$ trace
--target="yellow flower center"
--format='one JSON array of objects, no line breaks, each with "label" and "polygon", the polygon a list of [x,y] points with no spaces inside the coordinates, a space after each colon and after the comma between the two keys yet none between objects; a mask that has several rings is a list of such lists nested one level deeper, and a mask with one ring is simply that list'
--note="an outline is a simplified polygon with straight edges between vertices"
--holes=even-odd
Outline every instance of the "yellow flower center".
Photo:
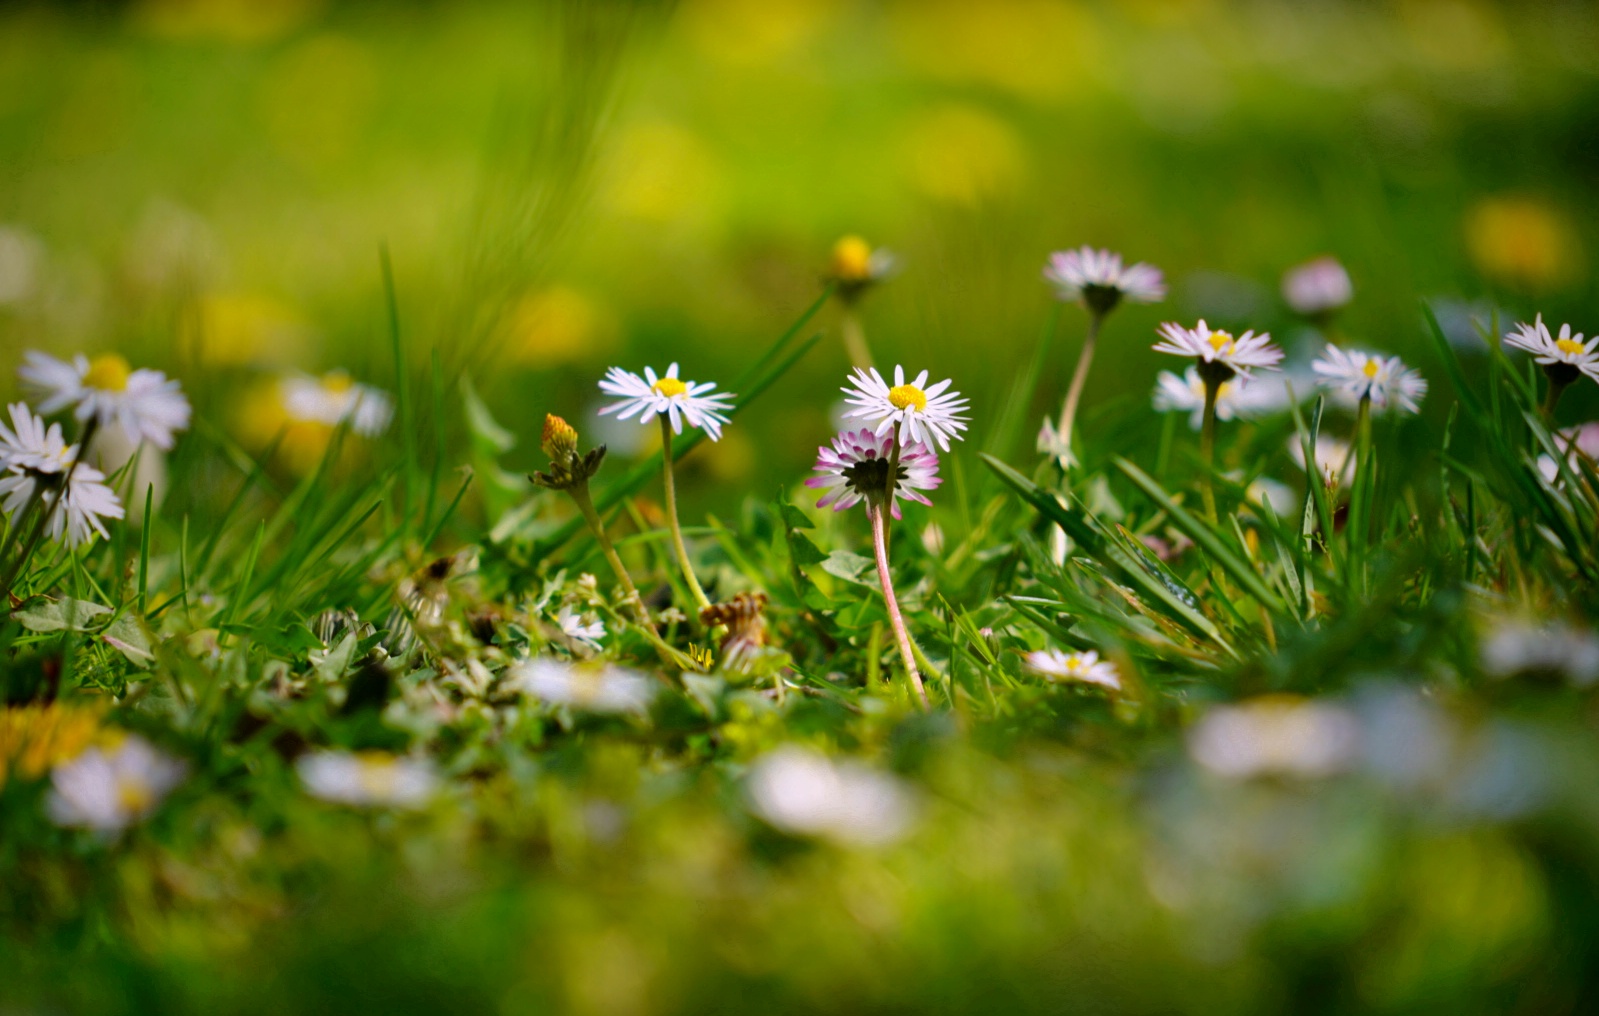
[{"label": "yellow flower center", "polygon": [[1368,359],[1364,365],[1363,370],[1364,375],[1369,379],[1377,377],[1380,367],[1379,362],[1375,359]]},{"label": "yellow flower center", "polygon": [[1224,331],[1213,331],[1209,336],[1207,340],[1214,351],[1218,353],[1223,352],[1226,347],[1233,343],[1234,338],[1231,334]]},{"label": "yellow flower center", "polygon": [[120,355],[112,353],[97,355],[91,362],[82,382],[89,387],[109,391],[120,391],[125,390],[131,371],[129,363]]},{"label": "yellow flower center", "polygon": [[847,281],[861,281],[870,277],[871,247],[862,237],[850,235],[840,239],[835,245],[832,251],[832,273],[836,278]]},{"label": "yellow flower center", "polygon": [[662,377],[651,386],[654,391],[668,398],[684,394],[687,386],[680,379],[669,377]]},{"label": "yellow flower center", "polygon": [[350,390],[354,383],[349,374],[341,370],[335,370],[324,375],[321,381],[322,386],[327,393],[334,394],[341,394]]},{"label": "yellow flower center", "polygon": [[1568,355],[1578,355],[1584,352],[1584,348],[1583,344],[1574,340],[1565,338],[1555,340],[1554,344],[1558,350]]},{"label": "yellow flower center", "polygon": [[148,810],[153,802],[154,795],[149,785],[140,779],[124,777],[117,781],[116,791],[117,801],[124,811],[133,814],[141,814]]},{"label": "yellow flower center", "polygon": [[927,405],[927,398],[925,393],[920,389],[912,385],[897,385],[889,390],[888,396],[889,402],[897,409],[913,408],[916,412],[925,412]]}]

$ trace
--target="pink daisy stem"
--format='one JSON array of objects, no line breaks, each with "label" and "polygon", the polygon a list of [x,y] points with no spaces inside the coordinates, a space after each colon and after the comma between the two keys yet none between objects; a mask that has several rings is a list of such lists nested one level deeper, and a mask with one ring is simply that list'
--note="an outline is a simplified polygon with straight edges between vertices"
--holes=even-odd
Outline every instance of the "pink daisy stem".
[{"label": "pink daisy stem", "polygon": [[890,620],[896,639],[899,652],[921,707],[925,710],[930,708],[930,703],[914,659],[915,653],[893,586],[888,558],[886,508],[873,499],[868,501],[867,510],[872,529],[877,569]]}]

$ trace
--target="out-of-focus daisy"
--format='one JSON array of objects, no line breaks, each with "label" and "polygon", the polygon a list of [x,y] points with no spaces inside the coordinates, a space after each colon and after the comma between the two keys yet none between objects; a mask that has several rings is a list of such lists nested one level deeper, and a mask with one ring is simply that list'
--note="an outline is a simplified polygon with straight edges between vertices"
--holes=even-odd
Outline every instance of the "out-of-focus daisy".
[{"label": "out-of-focus daisy", "polygon": [[1588,686],[1599,680],[1599,638],[1593,631],[1561,622],[1540,625],[1514,618],[1496,622],[1481,644],[1481,658],[1485,672],[1495,677],[1506,677],[1520,674],[1557,676],[1579,686]]},{"label": "out-of-focus daisy", "polygon": [[789,745],[775,749],[757,760],[746,777],[745,787],[753,812],[774,828],[791,835],[824,838],[849,846],[883,846],[898,840],[909,831],[916,817],[917,801],[899,778],[850,760],[835,761],[810,748]]},{"label": "out-of-focus daisy", "polygon": [[133,442],[147,441],[163,451],[172,448],[174,432],[185,429],[189,424],[191,408],[177,381],[154,369],[131,369],[125,358],[110,352],[91,359],[77,354],[70,363],[37,351],[29,351],[19,372],[27,388],[39,398],[39,411],[46,415],[70,408],[80,421],[119,426]]},{"label": "out-of-focus daisy", "polygon": [[52,785],[46,805],[51,820],[61,826],[88,828],[103,832],[117,832],[148,816],[185,777],[185,763],[157,749],[138,735],[105,736],[102,743],[89,747],[73,760],[57,765],[51,773]]},{"label": "out-of-focus daisy", "polygon": [[932,504],[920,491],[935,489],[941,482],[938,457],[926,444],[916,443],[901,450],[892,491],[888,490],[888,472],[894,440],[891,434],[878,435],[866,428],[837,435],[831,446],[820,446],[815,468],[819,475],[806,479],[805,486],[825,492],[818,502],[818,507],[832,507],[839,512],[871,499],[889,499],[892,513],[896,520],[902,516],[897,500],[903,497],[925,505]]},{"label": "out-of-focus daisy", "polygon": [[1092,650],[1068,653],[1055,649],[1048,649],[1029,652],[1025,658],[1028,669],[1052,681],[1070,681],[1098,685],[1118,692],[1123,688],[1117,667],[1109,661],[1101,660],[1097,652]]},{"label": "out-of-focus daisy", "polygon": [[1379,410],[1391,408],[1410,413],[1419,413],[1419,401],[1427,392],[1427,383],[1417,371],[1406,368],[1399,357],[1386,357],[1357,350],[1345,350],[1329,343],[1321,358],[1312,362],[1312,367],[1324,386],[1343,394],[1357,403],[1369,401],[1371,406]]},{"label": "out-of-focus daisy", "polygon": [[717,387],[715,383],[685,381],[678,378],[679,365],[674,361],[663,376],[657,376],[653,368],[645,367],[644,377],[613,366],[599,385],[601,390],[622,400],[599,409],[600,414],[616,413],[618,419],[627,420],[637,415],[641,424],[648,423],[658,415],[666,415],[674,433],[681,433],[683,421],[701,429],[714,441],[720,439],[722,426],[728,422],[733,395],[728,393],[709,394]]},{"label": "out-of-focus daisy", "polygon": [[648,677],[625,669],[611,666],[584,666],[569,664],[543,657],[537,657],[515,664],[508,673],[507,686],[547,703],[598,713],[645,713],[654,695],[655,687]]},{"label": "out-of-focus daisy", "polygon": [[[1326,435],[1318,435],[1313,451],[1317,470],[1326,486],[1334,488],[1347,485],[1352,479],[1357,460],[1348,442]],[[1297,436],[1289,436],[1288,451],[1295,464],[1307,471],[1302,443]]]},{"label": "out-of-focus daisy", "polygon": [[1270,510],[1276,517],[1285,519],[1291,517],[1301,504],[1299,497],[1285,484],[1266,477],[1258,477],[1246,487],[1246,497],[1249,502],[1262,508]]},{"label": "out-of-focus daisy", "polygon": [[[1205,384],[1195,367],[1189,366],[1181,377],[1169,371],[1160,372],[1152,399],[1154,408],[1160,412],[1186,412],[1190,414],[1190,428],[1197,431],[1202,424],[1205,401]],[[1248,401],[1242,396],[1246,389],[1254,387],[1255,382],[1236,380],[1220,383],[1216,397],[1216,418],[1224,422],[1248,414]]]},{"label": "out-of-focus daisy", "polygon": [[1221,776],[1240,779],[1262,776],[1323,777],[1343,770],[1353,762],[1360,745],[1361,730],[1357,717],[1342,707],[1285,696],[1269,696],[1234,706],[1220,706],[1211,710],[1189,733],[1188,752],[1202,767]]},{"label": "out-of-focus daisy", "polygon": [[846,400],[853,408],[844,415],[849,418],[862,420],[880,436],[896,429],[901,445],[937,443],[942,451],[949,451],[951,438],[960,439],[967,424],[963,414],[969,403],[957,392],[948,391],[953,381],[946,379],[928,387],[929,372],[923,369],[911,383],[906,382],[903,366],[895,366],[894,385],[890,387],[875,368],[868,370],[857,369],[850,377],[851,387],[844,388]]},{"label": "out-of-focus daisy", "polygon": [[1080,249],[1052,253],[1043,272],[1044,279],[1055,287],[1057,297],[1064,301],[1081,301],[1094,313],[1104,315],[1124,300],[1135,303],[1152,303],[1165,299],[1166,288],[1161,270],[1141,262],[1124,267],[1121,255],[1107,250],[1097,250],[1085,245]]},{"label": "out-of-focus daisy", "polygon": [[348,421],[352,430],[364,436],[376,436],[386,429],[392,417],[392,403],[388,395],[379,389],[353,381],[349,374],[341,370],[334,370],[318,378],[302,375],[294,375],[281,379],[280,390],[286,412],[291,420],[319,423],[333,428]]},{"label": "out-of-focus daisy", "polygon": [[1158,330],[1163,339],[1153,347],[1155,351],[1196,358],[1200,374],[1209,384],[1214,373],[1217,383],[1228,380],[1235,374],[1248,378],[1252,369],[1274,369],[1284,356],[1283,352],[1272,344],[1269,333],[1256,334],[1250,330],[1236,337],[1229,332],[1211,329],[1202,318],[1192,330],[1173,322],[1164,323]]},{"label": "out-of-focus daisy", "polygon": [[[1565,449],[1568,466],[1575,475],[1583,476],[1582,460],[1586,459],[1591,466],[1599,465],[1599,420],[1559,431],[1554,436],[1557,445]],[[1555,459],[1548,455],[1541,455],[1538,460],[1538,466],[1546,481],[1553,483],[1559,478],[1560,469]]]},{"label": "out-of-focus daisy", "polygon": [[49,513],[44,532],[51,540],[60,540],[65,533],[69,545],[76,547],[89,541],[94,534],[109,535],[101,519],[125,517],[123,507],[100,471],[78,460],[78,446],[65,444],[59,424],[46,425],[19,403],[9,407],[13,428],[0,427],[0,505],[12,518],[14,525],[20,521],[20,512],[36,503]]},{"label": "out-of-focus daisy", "polygon": [[890,251],[883,248],[873,248],[862,236],[848,235],[838,239],[830,252],[828,278],[839,285],[840,294],[852,299],[862,290],[893,275],[898,267],[898,258]]},{"label": "out-of-focus daisy", "polygon": [[1348,304],[1353,296],[1352,282],[1345,267],[1336,258],[1324,256],[1290,269],[1285,273],[1282,282],[1282,293],[1287,304],[1297,313],[1313,318],[1324,317]]},{"label": "out-of-focus daisy", "polygon": [[597,619],[586,621],[582,615],[570,606],[562,606],[556,615],[554,620],[567,638],[593,649],[599,648],[600,642],[607,634],[603,622]]},{"label": "out-of-focus daisy", "polygon": [[296,769],[305,788],[313,796],[329,802],[364,807],[418,808],[426,804],[438,790],[439,778],[434,766],[425,759],[403,757],[380,751],[317,751],[301,756],[296,762]]}]

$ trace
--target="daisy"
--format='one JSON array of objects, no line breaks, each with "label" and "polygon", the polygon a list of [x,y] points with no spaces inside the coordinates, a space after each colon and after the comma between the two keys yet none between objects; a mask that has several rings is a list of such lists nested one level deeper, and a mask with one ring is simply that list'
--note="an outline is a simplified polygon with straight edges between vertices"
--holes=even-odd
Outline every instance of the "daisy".
[{"label": "daisy", "polygon": [[[1566,451],[1567,464],[1572,473],[1579,476],[1583,474],[1582,461],[1586,460],[1590,464],[1599,463],[1599,422],[1591,422],[1577,426],[1560,430],[1554,434],[1555,444]],[[1555,483],[1559,477],[1560,468],[1555,458],[1548,455],[1540,455],[1537,466],[1547,482]]]},{"label": "daisy", "polygon": [[727,393],[707,394],[717,387],[715,383],[697,383],[678,379],[679,365],[675,362],[668,367],[665,375],[658,377],[652,367],[645,367],[644,377],[613,366],[599,385],[602,391],[622,399],[600,409],[601,414],[617,413],[617,419],[626,420],[637,414],[642,425],[659,415],[668,416],[673,433],[681,434],[683,420],[703,430],[714,441],[720,438],[722,425],[727,424],[733,395]]},{"label": "daisy", "polygon": [[0,424],[0,462],[5,468],[0,474],[0,505],[17,523],[23,510],[37,502],[46,504],[49,515],[42,531],[53,540],[60,540],[65,532],[69,544],[74,547],[87,543],[96,533],[103,537],[110,535],[101,520],[124,518],[124,508],[100,471],[78,460],[78,445],[66,446],[59,424],[44,425],[43,419],[33,415],[21,403],[9,406],[14,430]]},{"label": "daisy", "polygon": [[852,296],[861,289],[890,277],[898,269],[898,259],[894,253],[884,248],[873,248],[862,236],[848,235],[836,241],[831,251],[828,277]]},{"label": "daisy", "polygon": [[1028,669],[1052,681],[1074,681],[1097,685],[1120,692],[1122,685],[1118,670],[1112,662],[1100,660],[1098,653],[1092,650],[1069,653],[1054,649],[1032,651],[1026,655],[1026,664]]},{"label": "daisy", "polygon": [[1282,292],[1285,300],[1296,313],[1312,318],[1326,316],[1348,304],[1353,296],[1352,283],[1346,269],[1333,257],[1325,256],[1295,267],[1285,273],[1282,282]]},{"label": "daisy", "polygon": [[1353,762],[1361,740],[1359,719],[1343,707],[1286,696],[1268,696],[1238,705],[1215,707],[1194,727],[1188,738],[1189,753],[1202,767],[1220,776],[1237,779],[1275,775],[1308,778],[1327,776],[1347,768]]},{"label": "daisy", "polygon": [[847,759],[836,762],[812,748],[787,745],[769,752],[753,763],[744,786],[753,812],[774,828],[790,835],[824,838],[849,846],[884,846],[904,836],[915,822],[918,802],[900,778]]},{"label": "daisy", "polygon": [[1539,314],[1532,325],[1518,323],[1517,331],[1504,335],[1505,344],[1530,353],[1543,368],[1549,384],[1544,410],[1551,417],[1563,391],[1583,374],[1599,381],[1599,335],[1585,342],[1582,334],[1572,334],[1570,324],[1562,324],[1558,338],[1553,338]]},{"label": "daisy", "polygon": [[854,408],[844,414],[846,418],[864,419],[880,436],[895,430],[901,445],[937,443],[942,451],[948,451],[950,438],[960,438],[967,425],[963,414],[969,402],[957,393],[948,391],[952,381],[947,379],[927,387],[928,371],[922,371],[913,382],[906,384],[903,366],[895,366],[894,386],[890,387],[875,368],[864,370],[857,368],[850,378],[853,387],[843,388],[847,402]]},{"label": "daisy", "polygon": [[[893,449],[893,436],[875,434],[866,428],[837,435],[831,446],[819,447],[815,469],[820,475],[806,479],[805,486],[826,492],[818,501],[818,508],[832,506],[836,512],[845,510],[872,498],[883,499],[888,483],[888,468]],[[902,497],[928,506],[932,503],[918,491],[935,489],[940,483],[938,457],[926,444],[918,443],[901,450],[893,490],[887,493],[895,519],[902,517],[897,500]]]},{"label": "daisy", "polygon": [[373,387],[355,382],[343,370],[334,370],[318,378],[302,375],[288,376],[280,381],[279,388],[285,411],[291,421],[317,423],[335,427],[348,421],[352,430],[364,436],[376,436],[384,431],[392,418],[392,402],[387,394]]},{"label": "daisy", "polygon": [[69,363],[36,351],[29,351],[19,372],[26,386],[40,399],[39,410],[45,416],[71,407],[77,419],[99,425],[117,424],[132,442],[147,441],[161,450],[171,449],[174,432],[188,427],[191,409],[176,380],[170,380],[160,371],[145,369],[133,370],[122,356],[110,352],[91,359],[79,354]]},{"label": "daisy", "polygon": [[1380,411],[1392,407],[1410,413],[1419,413],[1419,400],[1426,395],[1427,383],[1417,371],[1406,368],[1399,357],[1384,357],[1357,350],[1344,350],[1329,344],[1321,358],[1312,362],[1312,368],[1324,386],[1344,394],[1357,402],[1368,402]]},{"label": "daisy", "polygon": [[309,753],[296,760],[296,769],[305,788],[313,796],[328,802],[363,807],[392,807],[410,809],[424,806],[438,790],[439,778],[434,766],[425,759],[403,757],[380,751],[353,752],[324,750]]},{"label": "daisy", "polygon": [[[1161,412],[1189,412],[1191,429],[1198,431],[1202,424],[1205,402],[1205,385],[1196,367],[1189,366],[1182,377],[1168,371],[1160,372],[1152,399],[1154,410]],[[1220,383],[1216,397],[1216,417],[1223,422],[1247,414],[1248,405],[1243,392],[1254,387],[1253,383],[1236,380]]]},{"label": "daisy", "polygon": [[52,771],[52,786],[46,805],[50,819],[59,826],[88,828],[103,832],[117,832],[148,816],[183,779],[187,768],[182,761],[162,752],[137,735],[118,735],[105,738],[103,743],[88,748],[72,760],[58,765]]},{"label": "daisy", "polygon": [[[1346,485],[1351,481],[1356,465],[1356,457],[1349,442],[1325,435],[1318,435],[1313,451],[1317,472],[1321,475],[1324,485],[1330,488]],[[1301,469],[1307,471],[1302,443],[1297,436],[1291,436],[1287,444],[1290,456]]]},{"label": "daisy", "polygon": [[537,657],[515,664],[508,672],[508,687],[553,705],[561,705],[596,713],[645,713],[656,689],[648,678],[626,669],[609,666],[577,666],[543,657]]},{"label": "daisy", "polygon": [[563,606],[558,612],[555,618],[556,623],[566,637],[591,649],[599,649],[600,641],[606,634],[606,629],[602,621],[596,619],[590,622],[585,622],[584,618],[569,606]]},{"label": "daisy", "polygon": [[1166,287],[1160,270],[1142,262],[1124,267],[1120,254],[1104,250],[1097,250],[1085,245],[1079,249],[1052,253],[1043,272],[1044,279],[1055,287],[1058,298],[1064,301],[1081,301],[1096,314],[1106,314],[1123,300],[1136,303],[1158,302],[1166,297]]},{"label": "daisy", "polygon": [[1252,369],[1275,369],[1285,354],[1272,344],[1268,333],[1256,334],[1249,330],[1237,338],[1227,331],[1211,329],[1202,318],[1192,330],[1172,322],[1164,323],[1158,332],[1165,340],[1152,347],[1156,351],[1197,358],[1200,376],[1209,382],[1212,374],[1218,382],[1228,380],[1235,374],[1248,378]]},{"label": "daisy", "polygon": [[1519,619],[1499,619],[1483,640],[1480,651],[1484,670],[1492,676],[1501,678],[1520,674],[1542,674],[1564,677],[1577,686],[1588,686],[1599,680],[1599,639],[1593,631],[1560,621],[1542,625]]}]

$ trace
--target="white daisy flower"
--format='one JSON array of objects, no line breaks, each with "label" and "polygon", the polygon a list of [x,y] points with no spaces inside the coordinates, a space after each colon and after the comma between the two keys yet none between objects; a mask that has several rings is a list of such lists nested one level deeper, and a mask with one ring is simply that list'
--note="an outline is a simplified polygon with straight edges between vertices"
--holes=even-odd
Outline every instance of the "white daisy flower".
[{"label": "white daisy flower", "polygon": [[597,619],[586,623],[584,618],[570,606],[562,606],[555,617],[555,621],[567,638],[594,649],[599,648],[601,639],[605,638],[606,630],[602,621]]},{"label": "white daisy flower", "polygon": [[364,751],[354,752],[325,750],[308,753],[296,760],[296,769],[305,788],[311,795],[328,802],[365,807],[390,807],[410,809],[424,806],[436,793],[440,780],[432,763],[425,759],[404,757],[381,751]]},{"label": "white daisy flower", "polygon": [[[59,423],[47,426],[20,403],[9,407],[13,428],[0,424],[0,505],[16,522],[21,512],[37,498],[43,498],[49,514],[45,532],[50,539],[60,541],[64,535],[73,548],[89,541],[96,534],[108,537],[102,518],[123,519],[125,511],[114,491],[104,483],[104,474],[86,463],[77,463],[78,445],[66,445]],[[62,476],[71,471],[65,491],[61,490]]]},{"label": "white daisy flower", "polygon": [[578,666],[543,657],[536,657],[516,663],[508,672],[507,687],[553,705],[561,705],[596,713],[645,713],[655,694],[655,685],[648,677],[625,669],[611,666]]},{"label": "white daisy flower", "polygon": [[918,801],[899,778],[850,760],[834,761],[814,749],[787,744],[764,755],[752,765],[744,785],[754,814],[776,829],[792,835],[825,838],[849,846],[881,847],[903,837],[915,822]]},{"label": "white daisy flower", "polygon": [[1543,625],[1520,619],[1506,620],[1497,620],[1481,644],[1481,656],[1484,669],[1490,675],[1501,678],[1521,674],[1545,674],[1561,676],[1577,686],[1587,686],[1599,680],[1599,638],[1593,631],[1561,621]]},{"label": "white daisy flower", "polygon": [[1369,399],[1373,407],[1379,410],[1394,408],[1411,413],[1419,413],[1419,400],[1425,396],[1428,384],[1417,371],[1406,368],[1399,357],[1384,357],[1357,350],[1344,350],[1329,343],[1322,357],[1312,362],[1312,368],[1324,386],[1341,393],[1356,402]]},{"label": "white daisy flower", "polygon": [[1362,737],[1358,719],[1342,707],[1285,696],[1269,696],[1234,706],[1220,706],[1211,710],[1191,731],[1187,741],[1190,754],[1203,768],[1222,776],[1238,779],[1275,775],[1310,778],[1330,775],[1348,767],[1354,760]]},{"label": "white daisy flower", "polygon": [[91,746],[72,760],[56,766],[51,773],[52,786],[46,804],[50,819],[59,826],[88,828],[103,832],[117,832],[150,815],[170,792],[182,782],[187,768],[183,762],[161,751],[137,735],[115,736],[110,742]]},{"label": "white daisy flower", "polygon": [[1025,659],[1028,669],[1052,681],[1074,681],[1097,685],[1117,691],[1123,690],[1118,670],[1112,662],[1101,660],[1097,652],[1092,650],[1068,653],[1055,649],[1048,649],[1029,652]]},{"label": "white daisy flower", "polygon": [[1308,317],[1318,317],[1339,309],[1348,304],[1353,296],[1352,282],[1345,267],[1333,257],[1325,256],[1292,268],[1285,273],[1282,282],[1282,292],[1285,300],[1294,311]]},{"label": "white daisy flower", "polygon": [[[819,447],[815,469],[820,475],[806,479],[805,486],[827,492],[818,500],[818,508],[832,506],[835,511],[846,510],[875,494],[880,496],[887,486],[887,471],[893,448],[893,435],[877,435],[867,428],[838,434],[831,445]],[[898,499],[903,497],[928,506],[932,503],[918,491],[935,489],[941,482],[938,457],[926,444],[918,443],[901,450],[895,483],[891,495],[891,511],[896,519],[901,517]]]},{"label": "white daisy flower", "polygon": [[[1190,416],[1190,428],[1197,431],[1202,425],[1205,400],[1205,385],[1196,367],[1189,366],[1182,377],[1168,371],[1160,372],[1152,399],[1154,410],[1161,412],[1188,412]],[[1243,393],[1256,387],[1259,382],[1236,378],[1221,383],[1218,389],[1216,403],[1217,419],[1226,422],[1236,417],[1249,415],[1251,405]]]},{"label": "white daisy flower", "polygon": [[1105,250],[1097,250],[1085,245],[1079,249],[1052,253],[1043,272],[1044,279],[1055,287],[1058,298],[1064,301],[1081,300],[1096,313],[1106,313],[1123,300],[1136,303],[1158,302],[1166,297],[1166,287],[1160,270],[1143,262],[1123,267],[1121,255]]},{"label": "white daisy flower", "polygon": [[46,415],[70,408],[80,421],[119,426],[132,442],[147,441],[164,451],[172,448],[174,432],[187,428],[192,410],[177,381],[154,369],[131,369],[124,357],[110,352],[91,359],[79,354],[69,363],[36,351],[29,351],[19,372],[26,386],[40,399],[39,410]]},{"label": "white daisy flower", "polygon": [[948,391],[952,381],[947,379],[927,387],[928,371],[922,371],[913,382],[906,384],[903,366],[895,366],[894,386],[890,387],[874,367],[868,371],[857,368],[850,378],[852,387],[843,388],[848,403],[854,408],[844,414],[847,418],[862,419],[881,436],[897,428],[901,445],[919,443],[931,445],[935,440],[942,451],[948,451],[950,438],[960,438],[967,425],[965,416],[961,415],[967,409],[968,401],[955,392]]},{"label": "white daisy flower", "polygon": [[319,423],[334,427],[348,421],[352,430],[361,435],[371,437],[382,433],[390,423],[393,411],[391,398],[384,392],[371,386],[355,382],[343,370],[334,370],[318,378],[302,375],[289,376],[280,381],[279,390],[286,413],[292,420]]},{"label": "white daisy flower", "polygon": [[[1313,452],[1317,469],[1327,487],[1346,486],[1352,479],[1356,465],[1356,458],[1349,442],[1326,435],[1318,435]],[[1306,469],[1302,443],[1297,435],[1291,435],[1288,442],[1289,455],[1302,471]]]},{"label": "white daisy flower", "polygon": [[[1586,459],[1590,464],[1599,463],[1599,420],[1558,431],[1554,436],[1557,446],[1565,448],[1568,467],[1577,476],[1583,476],[1582,460]],[[1555,459],[1548,455],[1539,455],[1538,468],[1547,482],[1554,483],[1559,477],[1560,469]]]},{"label": "white daisy flower", "polygon": [[708,394],[717,387],[715,383],[697,383],[678,379],[679,365],[675,362],[669,366],[665,375],[658,377],[652,367],[645,367],[644,378],[618,367],[610,368],[605,379],[598,383],[601,390],[622,400],[600,408],[600,414],[617,413],[617,419],[626,420],[637,414],[641,424],[647,423],[658,415],[667,414],[674,433],[681,434],[683,420],[703,430],[714,441],[720,439],[722,426],[728,422],[734,395],[727,393]]},{"label": "white daisy flower", "polygon": [[[1547,368],[1562,365],[1577,369],[1599,381],[1599,335],[1585,342],[1582,334],[1572,334],[1570,323],[1561,325],[1559,337],[1554,339],[1539,314],[1532,325],[1519,323],[1515,332],[1507,333],[1504,337],[1505,344],[1532,354],[1537,363]],[[1569,378],[1576,379],[1574,372]]]},{"label": "white daisy flower", "polygon": [[1192,330],[1173,322],[1164,323],[1158,331],[1164,340],[1154,345],[1155,351],[1197,358],[1203,368],[1215,363],[1247,379],[1254,368],[1274,369],[1284,356],[1283,352],[1271,344],[1269,333],[1256,334],[1249,330],[1237,338],[1225,331],[1211,329],[1202,318]]}]

